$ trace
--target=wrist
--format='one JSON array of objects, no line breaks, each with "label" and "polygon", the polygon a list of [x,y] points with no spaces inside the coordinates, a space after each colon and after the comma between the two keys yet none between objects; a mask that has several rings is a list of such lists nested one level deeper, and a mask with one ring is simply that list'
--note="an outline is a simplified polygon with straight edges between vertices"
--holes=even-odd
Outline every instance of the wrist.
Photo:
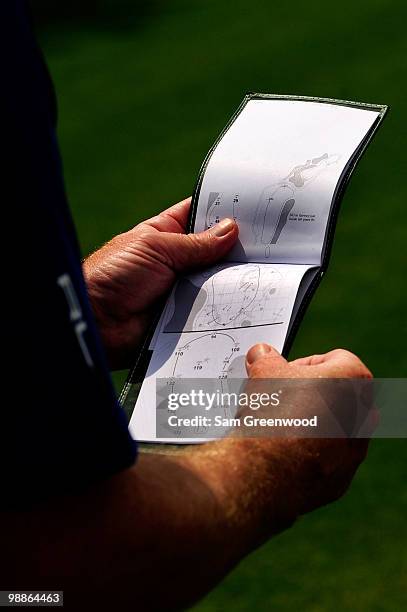
[{"label": "wrist", "polygon": [[236,536],[235,545],[241,548],[235,552],[240,555],[246,554],[271,536],[291,526],[299,515],[301,504],[299,467],[287,456],[284,440],[275,440],[235,439],[231,438],[203,445],[186,453],[182,459],[205,483],[212,492],[222,513],[221,521],[231,537]]}]

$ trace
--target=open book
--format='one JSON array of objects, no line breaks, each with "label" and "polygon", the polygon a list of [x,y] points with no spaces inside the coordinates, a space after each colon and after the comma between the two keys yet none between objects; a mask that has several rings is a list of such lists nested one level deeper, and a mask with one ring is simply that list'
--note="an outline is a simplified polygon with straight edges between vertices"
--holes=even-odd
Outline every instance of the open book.
[{"label": "open book", "polygon": [[[181,379],[208,378],[246,378],[245,354],[254,343],[267,342],[286,355],[304,311],[327,265],[338,206],[345,186],[353,169],[387,110],[385,106],[332,100],[262,94],[248,94],[208,155],[201,169],[193,197],[189,231],[198,232],[211,227],[225,217],[233,217],[239,225],[239,241],[222,263],[180,279],[174,288],[157,324],[123,390],[121,402],[134,409],[130,422],[130,431],[136,439],[143,441],[166,441],[156,435],[156,380],[166,378],[174,385]],[[135,384],[145,376],[141,386]]]}]

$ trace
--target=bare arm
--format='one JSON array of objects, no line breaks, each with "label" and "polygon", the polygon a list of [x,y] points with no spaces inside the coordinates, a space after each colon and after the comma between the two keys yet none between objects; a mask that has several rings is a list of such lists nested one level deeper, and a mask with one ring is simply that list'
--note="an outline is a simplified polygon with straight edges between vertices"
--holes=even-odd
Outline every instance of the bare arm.
[{"label": "bare arm", "polygon": [[[169,609],[184,607],[199,598],[217,583],[238,561],[270,536],[291,525],[297,516],[338,498],[347,488],[367,449],[366,441],[342,439],[236,439],[232,438],[204,445],[175,454],[142,453],[135,466],[81,495],[53,501],[43,508],[18,514],[2,516],[1,532],[3,555],[0,570],[4,587],[66,589],[66,609],[89,609],[91,599],[94,608],[102,610]],[[362,377],[371,375],[356,357],[345,351],[336,352],[287,364],[275,351],[256,360],[256,365],[248,365],[249,375],[288,377],[299,376],[319,376]]]},{"label": "bare arm", "polygon": [[[140,455],[137,465],[82,495],[58,500],[34,511],[2,516],[1,538],[3,551],[1,573],[3,587],[65,589],[66,609],[88,609],[92,601],[95,609],[119,610],[179,608],[191,603],[208,591],[246,554],[266,536],[262,533],[260,516],[265,510],[255,502],[255,484],[252,463],[243,461],[245,441],[225,441],[174,456],[146,453]],[[281,484],[278,477],[268,493],[276,499],[275,508],[269,508],[267,533],[271,534],[287,526],[295,517],[279,506]]]},{"label": "bare arm", "polygon": [[[345,491],[366,451],[364,441],[285,439],[228,439],[173,454],[142,453],[135,466],[79,495],[52,500],[43,507],[0,516],[0,535],[2,546],[0,573],[3,588],[65,589],[65,609],[102,610],[169,609],[187,606],[208,591],[242,558],[267,538],[292,524],[299,515],[336,499]],[[238,229],[232,220],[200,234],[184,235],[190,203],[186,200],[158,216],[115,238],[84,263],[90,297],[112,365],[125,365],[145,333],[152,314],[159,307],[178,274],[192,267],[213,263],[227,252],[237,239]],[[343,351],[288,363],[275,351],[251,350],[247,366],[250,378],[295,377],[358,377],[370,374],[355,356]],[[304,404],[299,394],[297,400],[300,407]]]}]

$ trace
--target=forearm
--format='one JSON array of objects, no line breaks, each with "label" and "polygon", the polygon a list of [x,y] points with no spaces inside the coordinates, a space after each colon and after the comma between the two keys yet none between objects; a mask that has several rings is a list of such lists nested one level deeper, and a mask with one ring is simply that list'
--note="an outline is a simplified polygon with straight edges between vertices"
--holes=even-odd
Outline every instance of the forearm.
[{"label": "forearm", "polygon": [[[3,517],[3,540],[7,541],[3,559],[9,560],[1,574],[12,583],[29,584],[36,588],[63,586],[67,593],[66,601],[69,610],[70,593],[76,592],[76,601],[71,607],[79,610],[78,601],[83,601],[85,610],[90,597],[96,598],[99,609],[135,609],[170,609],[187,605],[208,591],[245,555],[269,535],[289,525],[294,518],[292,509],[288,514],[283,491],[286,487],[277,472],[272,479],[261,472],[261,463],[243,455],[248,441],[226,441],[187,451],[174,457],[163,455],[141,454],[137,465],[84,495],[51,504],[45,509],[11,518]],[[16,564],[13,577],[13,558]]]}]

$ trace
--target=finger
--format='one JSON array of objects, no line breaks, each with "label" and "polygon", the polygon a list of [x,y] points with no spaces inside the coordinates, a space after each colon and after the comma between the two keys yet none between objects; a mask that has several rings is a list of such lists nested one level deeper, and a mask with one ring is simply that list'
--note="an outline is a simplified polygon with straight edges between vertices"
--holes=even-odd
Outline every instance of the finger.
[{"label": "finger", "polygon": [[359,359],[352,353],[344,349],[335,349],[323,354],[316,354],[300,358],[295,359],[290,362],[291,364],[300,365],[318,365],[327,362],[332,361],[334,362],[338,360],[338,357],[343,358],[346,356],[352,358]]},{"label": "finger", "polygon": [[143,222],[159,231],[185,233],[187,226],[192,197],[189,197],[163,211],[158,215]]},{"label": "finger", "polygon": [[250,348],[246,356],[246,369],[249,376],[258,378],[262,377],[269,378],[280,369],[287,366],[287,362],[277,350],[269,344],[263,343],[259,343]]},{"label": "finger", "polygon": [[238,227],[236,223],[233,219],[224,219],[212,228],[201,233],[193,234],[164,233],[160,235],[160,249],[165,250],[165,254],[173,269],[178,272],[184,272],[193,268],[212,264],[224,257],[236,241],[238,236]]},{"label": "finger", "polygon": [[335,349],[328,352],[323,356],[324,358],[319,365],[323,368],[327,369],[329,368],[333,368],[337,370],[339,374],[349,372],[346,376],[350,377],[373,378],[373,375],[363,362],[353,353],[344,349]]},{"label": "finger", "polygon": [[291,364],[308,366],[315,369],[315,376],[353,378],[372,378],[373,376],[371,372],[359,358],[351,352],[343,349],[336,349],[321,355],[315,355],[304,359],[304,363],[299,363],[300,360],[294,360]]},{"label": "finger", "polygon": [[302,365],[306,366],[317,365],[324,362],[326,357],[324,354],[314,354],[316,355],[305,356],[307,357],[298,358],[289,362],[290,364],[295,365]]}]

